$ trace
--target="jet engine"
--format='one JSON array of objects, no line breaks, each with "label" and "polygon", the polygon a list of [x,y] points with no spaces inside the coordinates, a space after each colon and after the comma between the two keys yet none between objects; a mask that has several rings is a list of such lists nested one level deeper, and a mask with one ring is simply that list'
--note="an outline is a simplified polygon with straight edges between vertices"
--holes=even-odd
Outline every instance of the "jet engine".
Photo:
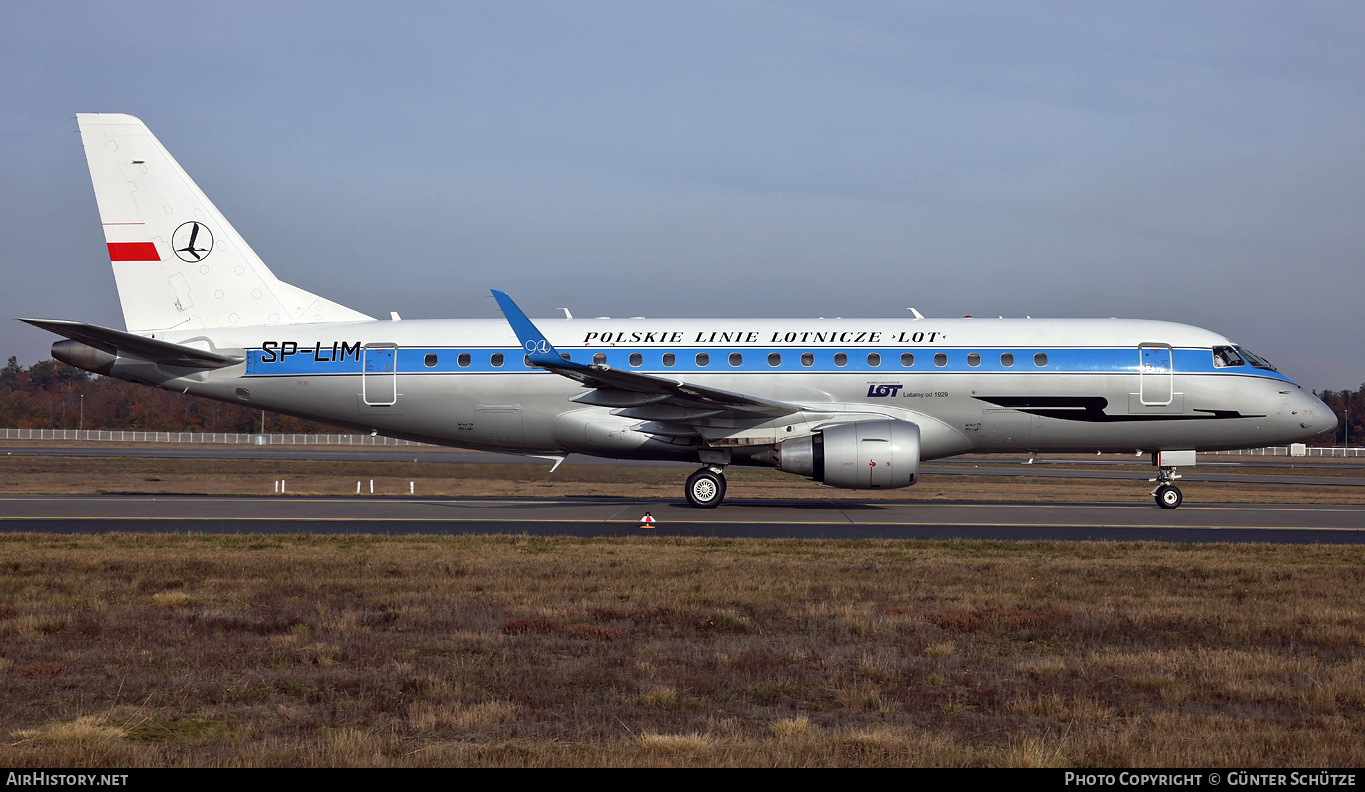
[{"label": "jet engine", "polygon": [[63,340],[55,342],[52,346],[51,351],[52,358],[84,370],[104,375],[108,375],[112,369],[116,356],[100,349],[72,340]]},{"label": "jet engine", "polygon": [[830,486],[855,489],[884,489],[905,487],[915,484],[920,458],[920,431],[917,425],[907,421],[887,419],[861,421],[837,424],[810,436],[782,442],[778,447],[778,468],[786,472],[807,476]]}]

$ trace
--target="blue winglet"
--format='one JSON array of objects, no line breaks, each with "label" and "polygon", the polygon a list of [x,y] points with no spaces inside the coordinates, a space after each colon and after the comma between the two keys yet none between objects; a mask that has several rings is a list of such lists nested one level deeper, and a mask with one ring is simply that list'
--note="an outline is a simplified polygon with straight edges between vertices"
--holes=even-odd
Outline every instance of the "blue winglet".
[{"label": "blue winglet", "polygon": [[565,359],[546,338],[534,324],[506,293],[496,290],[490,290],[513,331],[520,341],[530,363],[535,366],[547,366],[557,368],[587,368],[581,364],[573,363]]}]

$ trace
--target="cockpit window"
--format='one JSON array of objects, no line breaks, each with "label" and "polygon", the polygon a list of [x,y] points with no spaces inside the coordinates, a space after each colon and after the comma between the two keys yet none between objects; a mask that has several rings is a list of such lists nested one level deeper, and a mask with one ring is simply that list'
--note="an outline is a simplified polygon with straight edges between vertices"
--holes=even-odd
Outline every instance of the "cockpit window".
[{"label": "cockpit window", "polygon": [[1267,361],[1242,347],[1235,347],[1236,351],[1253,367],[1274,371],[1278,370],[1274,366]]},{"label": "cockpit window", "polygon": [[1238,346],[1214,346],[1212,350],[1214,366],[1219,368],[1228,367],[1235,367],[1247,365],[1254,367],[1273,371],[1277,370],[1273,365],[1242,347]]},{"label": "cockpit window", "polygon": [[1243,366],[1244,362],[1242,358],[1233,347],[1225,346],[1217,346],[1212,349],[1214,367],[1220,368],[1238,366]]}]

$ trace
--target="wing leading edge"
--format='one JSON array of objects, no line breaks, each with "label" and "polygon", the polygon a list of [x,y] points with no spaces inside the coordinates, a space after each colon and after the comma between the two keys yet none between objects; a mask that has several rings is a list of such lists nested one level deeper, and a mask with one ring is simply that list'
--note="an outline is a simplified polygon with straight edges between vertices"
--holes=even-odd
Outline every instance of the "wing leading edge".
[{"label": "wing leading edge", "polygon": [[801,412],[801,408],[791,404],[689,383],[679,380],[612,368],[602,364],[585,364],[572,361],[567,354],[559,352],[507,294],[493,289],[493,295],[509,324],[521,343],[531,365],[577,381],[596,391],[574,401],[626,408],[662,403],[691,410],[705,411],[707,417],[729,414],[733,417],[756,418],[773,418]]}]

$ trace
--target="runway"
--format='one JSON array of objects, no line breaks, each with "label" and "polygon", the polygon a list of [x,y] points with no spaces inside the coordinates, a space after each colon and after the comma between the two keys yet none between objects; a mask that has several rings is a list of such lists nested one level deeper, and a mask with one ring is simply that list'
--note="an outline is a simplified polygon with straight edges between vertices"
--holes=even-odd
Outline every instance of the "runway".
[{"label": "runway", "polygon": [[[1365,506],[1190,504],[1169,512],[1149,503],[1024,503],[803,500],[730,500],[716,510],[693,510],[680,499],[590,498],[543,499],[253,496],[102,496],[19,496],[0,498],[0,531],[75,534],[119,532],[265,534],[514,534],[586,537],[662,536],[851,539],[922,539],[1216,542],[1363,544],[1365,540]],[[641,526],[646,511],[656,520],[650,528]]]}]

